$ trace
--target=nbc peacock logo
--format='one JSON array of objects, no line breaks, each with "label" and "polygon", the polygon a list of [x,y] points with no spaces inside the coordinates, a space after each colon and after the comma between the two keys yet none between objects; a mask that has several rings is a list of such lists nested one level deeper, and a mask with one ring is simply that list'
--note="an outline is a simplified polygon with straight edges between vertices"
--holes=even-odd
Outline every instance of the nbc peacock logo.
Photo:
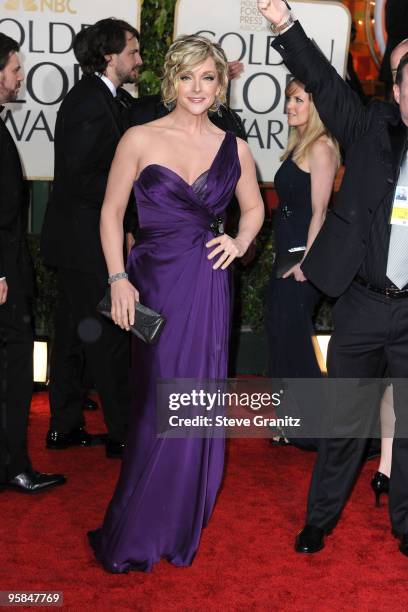
[{"label": "nbc peacock logo", "polygon": [[44,12],[48,11],[58,13],[67,13],[76,14],[77,12],[73,6],[73,0],[5,0],[3,6],[5,10],[13,11],[36,12]]},{"label": "nbc peacock logo", "polygon": [[22,9],[26,11],[38,11],[38,6],[36,0],[6,0],[4,5],[4,9],[9,10],[18,10]]}]

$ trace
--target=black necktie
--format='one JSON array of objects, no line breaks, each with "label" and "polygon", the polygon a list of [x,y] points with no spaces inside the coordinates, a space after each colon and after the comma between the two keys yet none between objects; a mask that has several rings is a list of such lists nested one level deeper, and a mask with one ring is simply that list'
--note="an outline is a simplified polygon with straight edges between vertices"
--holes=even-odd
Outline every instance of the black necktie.
[{"label": "black necktie", "polygon": [[129,113],[130,105],[128,100],[128,96],[119,88],[116,93],[115,102],[120,114],[122,124],[124,129],[127,129],[129,126]]}]

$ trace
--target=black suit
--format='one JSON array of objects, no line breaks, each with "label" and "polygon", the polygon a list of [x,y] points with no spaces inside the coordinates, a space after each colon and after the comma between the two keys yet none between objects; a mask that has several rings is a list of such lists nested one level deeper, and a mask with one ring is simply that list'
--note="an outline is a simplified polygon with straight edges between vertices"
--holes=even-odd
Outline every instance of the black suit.
[{"label": "black suit", "polygon": [[[354,92],[342,80],[314,44],[307,37],[297,22],[293,27],[275,40],[272,45],[281,55],[288,68],[312,93],[315,104],[324,123],[346,151],[346,170],[340,192],[302,267],[306,276],[326,294],[340,297],[333,310],[334,330],[328,356],[328,371],[330,376],[342,378],[374,378],[381,375],[385,364],[393,378],[408,377],[408,298],[394,299],[376,293],[352,281],[363,270],[369,270],[367,262],[375,259],[376,248],[383,251],[383,270],[377,270],[379,277],[384,276],[389,238],[389,224],[384,221],[383,240],[379,240],[382,219],[388,219],[406,136],[406,127],[401,121],[398,106],[375,100],[365,107]],[[327,530],[331,529],[338,519],[358,472],[365,446],[365,439],[332,439],[322,440],[313,474],[309,497],[307,522]],[[390,498],[390,510],[393,529],[399,533],[408,533],[408,442],[404,437],[394,440]],[[397,417],[396,436],[398,437],[398,416],[404,408],[394,390],[394,406]],[[374,415],[367,413],[366,420],[375,419]]]},{"label": "black suit", "polygon": [[6,303],[0,306],[0,482],[4,482],[29,468],[30,464],[27,453],[26,437],[33,378],[33,337],[31,304],[34,286],[34,275],[25,240],[24,217],[27,201],[20,160],[15,144],[3,121],[0,118],[0,278],[5,276],[8,286],[8,295]]},{"label": "black suit", "polygon": [[[98,76],[84,76],[72,89],[65,98],[58,113],[55,132],[55,169],[54,186],[46,214],[42,236],[42,250],[46,263],[58,269],[59,299],[55,340],[51,361],[50,401],[51,405],[51,429],[60,432],[67,432],[83,424],[81,409],[82,392],[79,385],[81,360],[75,345],[82,344],[102,404],[109,437],[118,441],[124,439],[130,402],[129,367],[129,338],[125,332],[96,313],[96,306],[106,290],[108,274],[102,250],[99,229],[100,214],[111,164],[118,143],[128,123],[120,105],[104,82]],[[129,94],[118,92],[124,97]]]}]

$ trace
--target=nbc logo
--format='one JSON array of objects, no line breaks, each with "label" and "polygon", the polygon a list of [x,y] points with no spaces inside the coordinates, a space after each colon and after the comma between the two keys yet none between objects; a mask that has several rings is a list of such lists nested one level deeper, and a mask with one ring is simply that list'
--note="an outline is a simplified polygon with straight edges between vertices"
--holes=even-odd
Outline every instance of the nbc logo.
[{"label": "nbc logo", "polygon": [[67,12],[75,15],[77,11],[72,8],[72,0],[5,0],[4,5],[4,9],[14,11],[21,10],[29,12],[43,12],[48,10],[52,12],[61,13]]},{"label": "nbc logo", "polygon": [[21,3],[20,0],[7,0],[5,3],[4,8],[8,10],[17,10],[21,8],[26,11],[36,11],[39,9],[35,0],[23,0]]}]

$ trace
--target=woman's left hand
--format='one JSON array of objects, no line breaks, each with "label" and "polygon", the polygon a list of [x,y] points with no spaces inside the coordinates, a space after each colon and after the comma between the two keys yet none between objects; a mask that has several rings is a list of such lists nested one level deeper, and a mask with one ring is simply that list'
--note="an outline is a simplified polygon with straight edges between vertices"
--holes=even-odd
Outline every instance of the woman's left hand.
[{"label": "woman's left hand", "polygon": [[209,241],[206,245],[207,248],[216,247],[213,251],[211,251],[207,257],[211,260],[218,255],[222,254],[213,266],[214,271],[220,267],[223,271],[229,266],[236,257],[242,257],[246,251],[246,248],[238,238],[233,239],[228,234],[222,234]]},{"label": "woman's left hand", "polygon": [[303,273],[300,266],[301,264],[299,263],[294,266],[287,271],[282,277],[283,278],[287,278],[291,276],[293,276],[295,280],[299,282],[303,282],[307,281],[307,279]]}]

